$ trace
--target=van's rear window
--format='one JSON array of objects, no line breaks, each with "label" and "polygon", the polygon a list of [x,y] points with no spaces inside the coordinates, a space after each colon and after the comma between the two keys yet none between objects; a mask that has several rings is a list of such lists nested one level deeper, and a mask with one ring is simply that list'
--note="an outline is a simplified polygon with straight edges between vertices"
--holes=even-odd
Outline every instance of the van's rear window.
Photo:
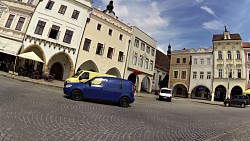
[{"label": "van's rear window", "polygon": [[171,91],[169,90],[163,90],[165,89],[161,90],[161,93],[171,93]]}]

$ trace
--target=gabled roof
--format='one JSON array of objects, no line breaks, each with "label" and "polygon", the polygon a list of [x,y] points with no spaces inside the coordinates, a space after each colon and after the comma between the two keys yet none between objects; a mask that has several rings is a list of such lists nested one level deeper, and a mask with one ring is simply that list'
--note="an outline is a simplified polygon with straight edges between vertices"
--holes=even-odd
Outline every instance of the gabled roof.
[{"label": "gabled roof", "polygon": [[156,52],[155,67],[164,71],[169,72],[170,62],[169,58],[168,56],[157,49]]},{"label": "gabled roof", "polygon": [[[225,34],[216,34],[214,35],[213,36],[213,41],[220,41],[224,40],[224,35]],[[225,39],[226,40],[242,40],[240,35],[238,34],[230,34],[230,38],[232,39]]]},{"label": "gabled roof", "polygon": [[250,42],[243,42],[243,48],[250,48]]}]

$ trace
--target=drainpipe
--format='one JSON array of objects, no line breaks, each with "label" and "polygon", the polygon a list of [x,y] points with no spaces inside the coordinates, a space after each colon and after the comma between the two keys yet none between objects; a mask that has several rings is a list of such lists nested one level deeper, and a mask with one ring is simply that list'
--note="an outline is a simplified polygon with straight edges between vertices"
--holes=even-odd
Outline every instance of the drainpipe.
[{"label": "drainpipe", "polygon": [[[188,92],[189,92],[189,91],[190,87],[191,76],[191,72],[192,60],[192,55],[190,55],[189,65],[190,65],[189,77],[189,81]],[[188,97],[186,98],[191,98],[191,96],[192,90],[191,93],[189,93],[188,94]]]},{"label": "drainpipe", "polygon": [[123,80],[125,76],[125,72],[127,68],[126,69],[127,65],[128,55],[130,50],[130,46],[131,40],[129,40],[128,44],[128,48],[126,58],[124,70],[123,76]]}]

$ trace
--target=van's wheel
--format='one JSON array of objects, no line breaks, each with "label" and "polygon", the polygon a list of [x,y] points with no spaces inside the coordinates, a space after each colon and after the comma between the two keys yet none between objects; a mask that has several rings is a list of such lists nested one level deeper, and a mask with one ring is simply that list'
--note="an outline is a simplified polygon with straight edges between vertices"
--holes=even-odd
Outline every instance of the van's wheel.
[{"label": "van's wheel", "polygon": [[228,107],[231,105],[229,103],[225,103],[225,106]]},{"label": "van's wheel", "polygon": [[78,101],[82,100],[83,96],[82,92],[79,90],[74,90],[71,94],[71,98],[76,101]]},{"label": "van's wheel", "polygon": [[120,106],[123,107],[129,107],[130,100],[126,97],[122,97],[119,102]]},{"label": "van's wheel", "polygon": [[245,103],[241,103],[241,108],[245,108]]}]

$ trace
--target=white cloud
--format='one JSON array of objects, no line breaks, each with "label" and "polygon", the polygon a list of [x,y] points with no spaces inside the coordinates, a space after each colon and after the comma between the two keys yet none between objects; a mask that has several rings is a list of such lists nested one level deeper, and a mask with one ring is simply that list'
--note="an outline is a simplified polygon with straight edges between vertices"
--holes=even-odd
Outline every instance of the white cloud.
[{"label": "white cloud", "polygon": [[202,27],[210,31],[213,30],[211,31],[215,30],[219,30],[224,29],[224,24],[217,20],[213,20],[213,21],[206,22],[202,24],[204,26]]},{"label": "white cloud", "polygon": [[203,6],[199,8],[201,8],[201,9],[214,16],[217,17],[212,9],[206,6]]},{"label": "white cloud", "polygon": [[194,0],[198,3],[204,2],[203,1],[203,0]]}]

